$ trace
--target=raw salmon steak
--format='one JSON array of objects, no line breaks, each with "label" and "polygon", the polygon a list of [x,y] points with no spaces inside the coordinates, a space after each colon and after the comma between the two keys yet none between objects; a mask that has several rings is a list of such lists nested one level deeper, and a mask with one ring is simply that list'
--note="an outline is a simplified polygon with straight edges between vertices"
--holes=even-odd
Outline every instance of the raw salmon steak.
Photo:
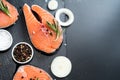
[{"label": "raw salmon steak", "polygon": [[19,16],[17,9],[11,4],[5,0],[2,0],[3,3],[6,7],[7,5],[8,11],[9,9],[10,16],[6,15],[5,13],[0,10],[0,28],[5,28],[10,26],[11,25],[15,23],[18,18],[18,14]]},{"label": "raw salmon steak", "polygon": [[[52,24],[55,24],[53,23],[57,22],[52,14],[50,14],[50,13],[39,6],[37,5],[32,5],[31,9],[27,4],[24,4],[23,8],[23,12],[25,17],[26,24],[28,31],[30,39],[35,48],[37,48],[37,49],[47,53],[49,54],[54,52],[55,51],[59,48],[63,40],[63,38],[62,29],[60,25],[57,26],[58,29],[61,34],[57,37],[57,40],[56,37],[57,33],[53,30],[51,29],[47,23],[48,22]],[[37,14],[38,16],[36,19],[35,15],[33,13],[33,12]],[[39,19],[39,20],[37,19],[38,17]]]},{"label": "raw salmon steak", "polygon": [[13,80],[53,80],[49,74],[45,71],[39,68],[29,65],[26,65],[19,67],[16,73],[13,78]]}]

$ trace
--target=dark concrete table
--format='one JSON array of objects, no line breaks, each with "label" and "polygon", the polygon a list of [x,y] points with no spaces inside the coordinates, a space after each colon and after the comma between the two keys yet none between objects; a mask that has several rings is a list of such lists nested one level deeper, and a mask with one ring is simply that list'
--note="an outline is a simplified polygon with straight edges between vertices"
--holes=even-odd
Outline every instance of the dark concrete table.
[{"label": "dark concrete table", "polygon": [[[73,24],[67,27],[64,33],[64,40],[62,45],[59,50],[52,55],[48,56],[39,51],[37,51],[34,47],[34,50],[35,54],[33,59],[29,64],[39,67],[47,71],[53,78],[53,79],[60,80],[120,80],[120,16],[120,0],[58,0],[59,4],[59,8],[63,7],[68,8],[72,10],[75,16],[75,20]],[[14,39],[13,45],[12,46],[9,50],[2,52],[0,52],[0,80],[12,80],[13,77],[15,72],[19,65],[15,63],[12,59],[11,54],[12,47],[18,42],[23,41],[27,42],[31,44],[27,31],[24,19],[23,13],[21,9],[24,3],[28,3],[30,5],[34,4],[38,4],[39,5],[53,14],[57,11],[51,11],[47,9],[47,3],[43,0],[7,0],[11,3],[16,6],[19,12],[19,19],[15,24],[8,28],[6,28],[12,35]],[[67,56],[71,61],[73,65],[73,68],[71,74],[65,78],[60,79],[55,77],[51,72],[50,69],[50,64],[54,57],[58,56],[60,55]],[[63,15],[62,14],[62,19],[65,20],[67,16]],[[66,46],[64,45],[67,44]]]}]

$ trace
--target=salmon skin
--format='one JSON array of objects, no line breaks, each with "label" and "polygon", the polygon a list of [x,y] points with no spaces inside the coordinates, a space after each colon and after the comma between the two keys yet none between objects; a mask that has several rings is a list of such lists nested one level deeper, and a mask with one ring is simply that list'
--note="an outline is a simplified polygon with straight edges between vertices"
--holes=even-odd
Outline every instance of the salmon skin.
[{"label": "salmon skin", "polygon": [[13,80],[53,80],[49,74],[45,71],[37,67],[36,67],[29,65],[23,65],[25,66],[20,66],[17,71],[13,78]]},{"label": "salmon skin", "polygon": [[[26,4],[25,3],[23,7],[23,11],[25,18],[26,24],[30,39],[35,48],[37,48],[37,49],[49,54],[54,52],[55,51],[59,48],[63,40],[63,34],[59,34],[61,35],[56,39],[56,34],[58,34],[54,32],[47,24],[47,22],[54,23],[53,19],[54,20],[56,21],[53,15],[51,14],[50,13],[39,6],[37,5],[32,5],[31,8]],[[39,17],[40,21],[38,21],[32,12],[33,10]],[[58,28],[61,33],[62,31],[62,29],[60,25],[58,25]]]},{"label": "salmon skin", "polygon": [[19,16],[17,9],[11,4],[5,0],[2,0],[3,4],[8,7],[9,13],[10,11],[10,16],[6,15],[5,13],[0,10],[0,28],[4,28],[8,27],[13,24],[18,20],[18,14]]}]

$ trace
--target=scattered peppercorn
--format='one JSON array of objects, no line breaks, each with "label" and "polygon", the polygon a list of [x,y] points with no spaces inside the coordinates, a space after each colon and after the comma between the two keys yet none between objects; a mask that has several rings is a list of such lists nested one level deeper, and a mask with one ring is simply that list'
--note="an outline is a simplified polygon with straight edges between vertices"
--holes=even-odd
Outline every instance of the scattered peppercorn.
[{"label": "scattered peppercorn", "polygon": [[30,78],[29,80],[41,80],[35,76],[34,78]]},{"label": "scattered peppercorn", "polygon": [[46,29],[47,32],[50,30]]},{"label": "scattered peppercorn", "polygon": [[23,79],[25,77],[22,76],[21,78]]},{"label": "scattered peppercorn", "polygon": [[37,76],[33,77],[36,78],[36,77]]},{"label": "scattered peppercorn", "polygon": [[52,36],[53,35],[52,32],[48,33]]},{"label": "scattered peppercorn", "polygon": [[42,71],[39,72],[42,73]]}]

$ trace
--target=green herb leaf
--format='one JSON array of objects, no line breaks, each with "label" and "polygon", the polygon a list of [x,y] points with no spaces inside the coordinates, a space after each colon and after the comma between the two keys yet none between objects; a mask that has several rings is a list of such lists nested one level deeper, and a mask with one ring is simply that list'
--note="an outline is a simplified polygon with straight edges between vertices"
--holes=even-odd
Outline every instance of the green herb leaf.
[{"label": "green herb leaf", "polygon": [[54,31],[56,31],[56,29],[53,24],[52,24],[47,21],[47,25]]},{"label": "green herb leaf", "polygon": [[4,12],[6,15],[11,16],[7,6],[3,4],[2,0],[0,0],[0,10]]},{"label": "green herb leaf", "polygon": [[51,24],[51,23],[47,21],[47,25],[56,33],[56,39],[54,40],[56,40],[60,37],[61,33],[59,29],[59,27],[58,22],[53,19],[53,22],[55,23]]},{"label": "green herb leaf", "polygon": [[53,24],[56,29],[58,26],[58,21],[57,24],[54,18],[53,20],[54,24]]}]

